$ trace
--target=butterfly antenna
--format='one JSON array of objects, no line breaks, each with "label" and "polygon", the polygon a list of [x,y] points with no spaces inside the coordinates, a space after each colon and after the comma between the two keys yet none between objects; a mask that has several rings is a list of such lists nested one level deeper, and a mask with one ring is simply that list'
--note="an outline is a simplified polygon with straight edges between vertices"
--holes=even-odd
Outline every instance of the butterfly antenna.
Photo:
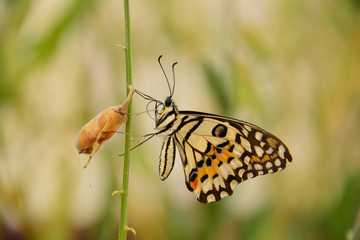
[{"label": "butterfly antenna", "polygon": [[172,95],[171,88],[169,82],[169,81],[162,65],[160,59],[161,61],[162,56],[161,54],[158,58],[158,62],[166,79],[170,93],[170,95]]},{"label": "butterfly antenna", "polygon": [[177,63],[178,65],[178,62],[175,62],[172,66],[173,80],[173,88],[171,92],[170,98],[173,96],[175,87],[175,73],[174,68]]}]

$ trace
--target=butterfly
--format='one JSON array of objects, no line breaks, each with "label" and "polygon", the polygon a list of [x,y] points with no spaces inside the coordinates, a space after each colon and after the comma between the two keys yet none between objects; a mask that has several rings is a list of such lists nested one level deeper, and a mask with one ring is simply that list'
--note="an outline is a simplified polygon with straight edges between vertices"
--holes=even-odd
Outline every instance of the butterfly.
[{"label": "butterfly", "polygon": [[228,117],[207,113],[192,111],[179,111],[172,98],[175,86],[174,67],[176,63],[172,65],[174,83],[172,90],[160,61],[161,55],[158,61],[168,83],[170,94],[163,103],[139,91],[135,91],[145,98],[155,102],[155,124],[157,132],[150,136],[163,135],[164,137],[160,153],[159,174],[161,180],[165,180],[172,171],[175,160],[175,148],[179,151],[184,171],[186,185],[189,191],[194,192],[198,201],[205,203],[217,201],[232,194],[236,185],[248,179],[282,170],[292,161],[292,157],[286,145],[277,137],[254,124]]}]

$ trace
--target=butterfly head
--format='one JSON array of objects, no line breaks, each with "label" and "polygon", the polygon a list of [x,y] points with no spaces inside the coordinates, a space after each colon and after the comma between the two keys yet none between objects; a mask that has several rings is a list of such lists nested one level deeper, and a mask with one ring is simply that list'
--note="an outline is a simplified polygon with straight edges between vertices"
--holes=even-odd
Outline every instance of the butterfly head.
[{"label": "butterfly head", "polygon": [[164,102],[155,106],[155,116],[156,128],[159,129],[165,128],[175,120],[178,114],[178,110],[174,102],[170,96],[164,100]]},{"label": "butterfly head", "polygon": [[173,103],[172,99],[170,98],[172,97],[167,97],[164,102],[165,107],[170,107]]}]

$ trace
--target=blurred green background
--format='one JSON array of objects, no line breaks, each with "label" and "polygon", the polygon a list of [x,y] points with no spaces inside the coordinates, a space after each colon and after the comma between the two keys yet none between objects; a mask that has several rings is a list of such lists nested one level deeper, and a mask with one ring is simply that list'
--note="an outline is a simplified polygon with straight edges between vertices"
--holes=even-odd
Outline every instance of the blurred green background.
[{"label": "blurred green background", "polygon": [[[180,110],[204,111],[229,116],[254,123],[275,134],[287,144],[293,156],[293,163],[283,172],[252,179],[237,186],[233,195],[216,203],[201,205],[186,188],[179,155],[172,174],[165,182],[159,180],[157,167],[162,138],[154,139],[133,151],[131,159],[128,216],[128,225],[136,229],[138,239],[229,239],[355,239],[356,221],[360,200],[360,0],[285,1],[245,0],[198,0],[194,1],[130,0],[133,53],[133,83],[136,88],[162,101],[168,94],[167,86],[156,58],[162,54],[164,67],[171,78],[171,64],[177,60],[175,100]],[[117,239],[120,199],[110,194],[121,187],[123,159],[117,155],[124,152],[123,134],[118,134],[97,153],[87,169],[82,169],[74,144],[79,129],[95,115],[110,106],[121,104],[125,98],[125,67],[123,50],[112,45],[124,42],[123,2],[119,0],[34,0],[30,1],[0,0],[0,239]],[[134,145],[144,138],[134,136],[153,132],[154,122],[145,114],[133,116]],[[137,96],[133,97],[133,113],[145,111],[146,101]],[[130,232],[127,239],[135,239]]]}]

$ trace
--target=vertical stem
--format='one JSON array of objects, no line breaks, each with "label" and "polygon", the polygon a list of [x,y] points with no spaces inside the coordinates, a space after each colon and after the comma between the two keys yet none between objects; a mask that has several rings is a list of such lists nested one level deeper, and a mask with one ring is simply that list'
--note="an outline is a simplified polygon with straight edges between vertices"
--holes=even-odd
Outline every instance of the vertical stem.
[{"label": "vertical stem", "polygon": [[[128,188],[129,176],[130,154],[131,127],[131,119],[132,105],[130,100],[128,108],[128,120],[126,125],[125,146],[125,151],[123,173],[123,181],[121,199],[121,208],[118,240],[125,240],[127,233],[127,206]],[[124,0],[124,5],[125,27],[125,39],[126,43],[125,48],[126,72],[126,90],[128,96],[129,90],[128,86],[132,84],[131,61],[131,56],[130,33],[130,27],[129,4],[129,0]]]}]

